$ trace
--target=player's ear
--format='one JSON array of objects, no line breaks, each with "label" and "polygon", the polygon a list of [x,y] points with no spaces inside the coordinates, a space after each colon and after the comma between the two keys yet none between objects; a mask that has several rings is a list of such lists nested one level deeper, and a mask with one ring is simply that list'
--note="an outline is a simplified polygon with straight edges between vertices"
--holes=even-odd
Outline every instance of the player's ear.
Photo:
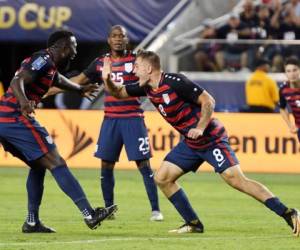
[{"label": "player's ear", "polygon": [[124,40],[126,44],[126,47],[128,45],[130,41],[127,35]]},{"label": "player's ear", "polygon": [[151,74],[153,70],[153,68],[151,64],[148,64],[147,69],[147,73]]}]

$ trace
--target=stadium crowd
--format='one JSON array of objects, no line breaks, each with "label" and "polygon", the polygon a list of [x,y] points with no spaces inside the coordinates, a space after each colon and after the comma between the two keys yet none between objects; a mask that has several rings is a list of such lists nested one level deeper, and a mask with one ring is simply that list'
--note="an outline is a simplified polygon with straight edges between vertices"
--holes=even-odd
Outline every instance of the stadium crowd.
[{"label": "stadium crowd", "polygon": [[[245,0],[242,9],[240,13],[232,12],[226,22],[219,25],[215,25],[209,19],[203,22],[203,29],[200,34],[200,38],[205,39],[222,39],[224,42],[200,42],[197,47],[194,57],[198,70],[211,72],[228,70],[233,71],[253,69],[255,60],[262,57],[271,61],[271,72],[283,72],[283,58],[291,56],[300,56],[299,45],[290,45],[288,46],[281,43],[266,40],[279,40],[288,41],[300,39],[300,0],[292,0],[283,2],[279,0],[261,0],[257,5],[257,1]],[[253,39],[253,43],[249,41]]]}]

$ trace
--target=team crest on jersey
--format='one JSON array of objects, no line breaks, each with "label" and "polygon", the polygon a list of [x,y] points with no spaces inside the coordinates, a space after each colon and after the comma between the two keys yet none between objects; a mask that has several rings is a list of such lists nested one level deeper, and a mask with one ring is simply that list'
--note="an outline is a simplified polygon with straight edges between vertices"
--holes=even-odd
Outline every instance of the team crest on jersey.
[{"label": "team crest on jersey", "polygon": [[165,103],[168,104],[170,103],[170,98],[168,94],[163,94],[162,96]]},{"label": "team crest on jersey", "polygon": [[133,68],[133,63],[125,63],[124,68],[125,66],[125,71],[129,73],[132,72]]}]

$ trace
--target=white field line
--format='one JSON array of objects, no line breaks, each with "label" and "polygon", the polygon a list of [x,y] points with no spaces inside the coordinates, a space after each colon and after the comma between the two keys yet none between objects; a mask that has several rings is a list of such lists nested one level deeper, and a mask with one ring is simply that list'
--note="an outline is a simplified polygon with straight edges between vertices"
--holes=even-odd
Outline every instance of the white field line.
[{"label": "white field line", "polygon": [[122,241],[171,241],[175,240],[184,241],[198,240],[196,241],[207,240],[214,240],[212,241],[220,240],[224,241],[229,240],[267,240],[272,239],[272,240],[280,238],[292,238],[292,236],[284,235],[257,236],[249,236],[233,237],[235,236],[229,237],[202,237],[200,234],[199,237],[157,237],[153,238],[149,237],[132,237],[112,238],[94,239],[88,240],[66,241],[54,241],[48,240],[50,241],[24,242],[14,242],[0,243],[0,247],[15,246],[25,246],[44,245],[71,244],[69,245],[76,244],[91,244],[103,242]]}]

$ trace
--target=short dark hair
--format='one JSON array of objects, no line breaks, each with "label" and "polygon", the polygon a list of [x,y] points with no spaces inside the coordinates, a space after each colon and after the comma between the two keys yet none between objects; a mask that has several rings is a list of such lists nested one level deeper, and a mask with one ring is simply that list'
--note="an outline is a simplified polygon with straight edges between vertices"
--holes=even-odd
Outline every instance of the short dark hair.
[{"label": "short dark hair", "polygon": [[293,65],[297,65],[295,66],[300,67],[300,64],[299,60],[296,56],[292,56],[290,57],[289,57],[285,60],[284,65],[285,67],[290,64]]},{"label": "short dark hair", "polygon": [[109,33],[109,37],[113,31],[113,30],[118,29],[124,31],[124,32],[127,37],[127,31],[125,27],[121,25],[115,25],[111,27]]},{"label": "short dark hair", "polygon": [[75,35],[70,31],[68,30],[59,30],[54,32],[49,36],[47,43],[47,47],[51,47],[52,46],[57,42],[62,39],[67,39]]},{"label": "short dark hair", "polygon": [[266,65],[270,65],[269,59],[268,61],[266,58],[259,58],[255,60],[254,65],[255,63],[255,68],[262,67],[260,66]]},{"label": "short dark hair", "polygon": [[137,58],[139,57],[143,59],[146,59],[154,68],[159,70],[161,67],[159,55],[152,51],[140,50],[137,53]]}]

